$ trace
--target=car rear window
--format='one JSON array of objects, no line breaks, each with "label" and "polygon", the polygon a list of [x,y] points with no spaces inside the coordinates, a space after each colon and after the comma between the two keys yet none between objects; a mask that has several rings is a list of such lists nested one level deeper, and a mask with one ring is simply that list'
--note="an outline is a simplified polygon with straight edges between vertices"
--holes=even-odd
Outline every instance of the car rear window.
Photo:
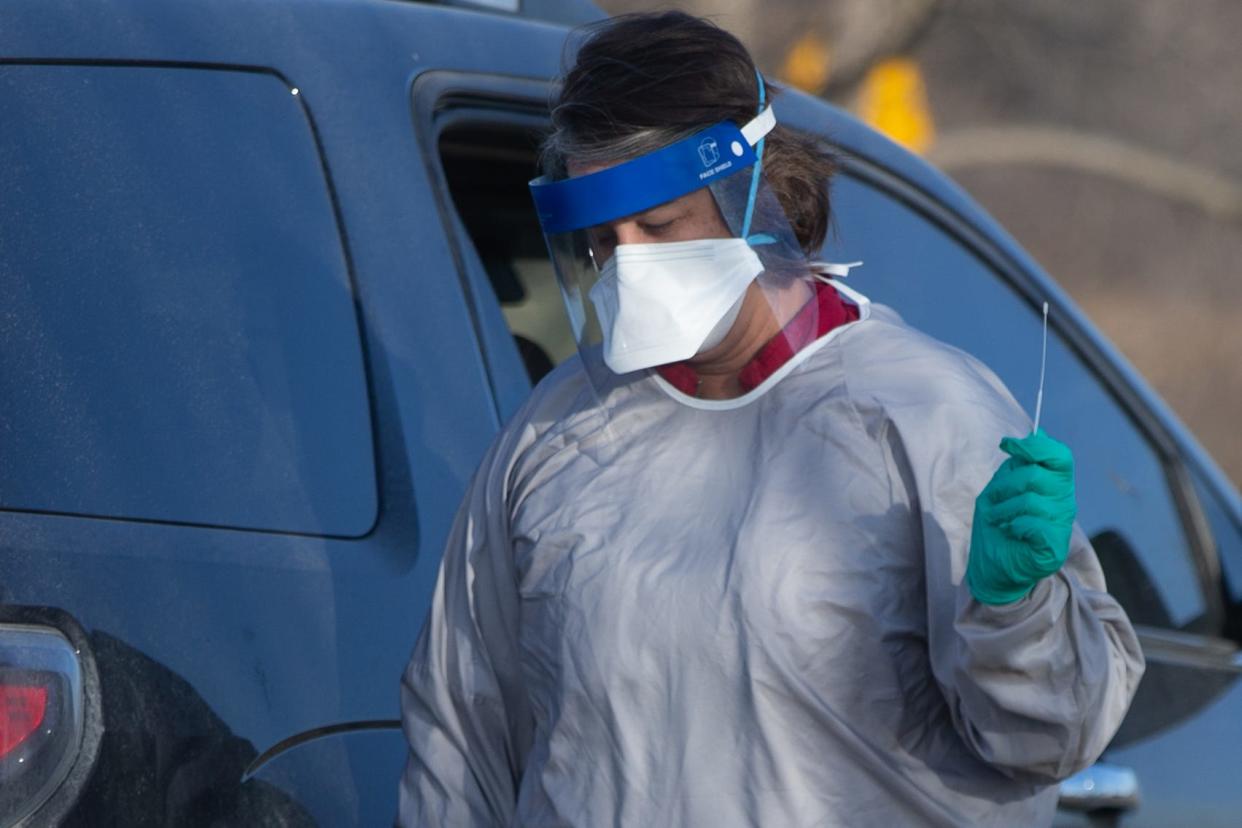
[{"label": "car rear window", "polygon": [[0,65],[0,497],[0,508],[342,536],[363,535],[375,520],[377,500],[368,397],[352,286],[323,164],[301,97],[282,80],[267,73],[166,67]]}]

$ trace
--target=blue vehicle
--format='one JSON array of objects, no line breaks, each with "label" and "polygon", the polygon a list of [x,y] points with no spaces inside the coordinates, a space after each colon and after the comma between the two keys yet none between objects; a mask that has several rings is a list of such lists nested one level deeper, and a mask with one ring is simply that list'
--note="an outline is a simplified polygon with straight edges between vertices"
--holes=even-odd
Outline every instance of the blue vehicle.
[{"label": "blue vehicle", "polygon": [[[575,350],[527,191],[568,27],[601,14],[588,4],[478,0],[479,9],[380,0],[232,0],[172,4],[155,0],[6,0],[0,25],[0,825],[371,825],[391,823],[406,749],[398,721],[398,679],[426,612],[443,541],[466,483],[493,436],[542,374]],[[786,91],[775,104],[782,122],[825,137],[845,158],[833,195],[836,230],[822,257],[866,262],[850,282],[929,332],[977,355],[1034,404],[1042,302],[1052,305],[1045,424],[1078,454],[1080,512],[1113,590],[1139,629],[1149,666],[1130,715],[1100,764],[1064,784],[1058,825],[1236,825],[1242,817],[1242,656],[1242,499],[1204,451],[1048,276],[955,184],[823,101]]]}]

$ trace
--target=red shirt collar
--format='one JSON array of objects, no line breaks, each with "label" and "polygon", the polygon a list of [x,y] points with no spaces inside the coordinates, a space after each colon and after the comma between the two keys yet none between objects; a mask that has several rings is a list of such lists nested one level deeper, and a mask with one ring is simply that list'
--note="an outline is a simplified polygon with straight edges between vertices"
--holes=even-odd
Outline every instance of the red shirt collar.
[{"label": "red shirt collar", "polygon": [[[835,328],[859,318],[858,307],[843,300],[833,286],[817,281],[815,301],[808,301],[778,335],[764,345],[739,373],[738,378],[743,394],[749,392],[766,380],[803,348]],[[688,396],[697,396],[699,380],[697,370],[688,361],[660,365],[656,369],[666,381]]]}]

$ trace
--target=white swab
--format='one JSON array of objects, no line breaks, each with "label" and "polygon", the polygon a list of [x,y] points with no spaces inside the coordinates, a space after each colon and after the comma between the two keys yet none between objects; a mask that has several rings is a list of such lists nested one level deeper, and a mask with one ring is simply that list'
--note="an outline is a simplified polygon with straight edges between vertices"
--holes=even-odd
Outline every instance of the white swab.
[{"label": "white swab", "polygon": [[1033,432],[1038,431],[1042,410],[1042,401],[1044,388],[1047,348],[1047,339],[1049,304],[1045,301],[1042,308],[1043,316],[1043,331],[1041,364],[1039,384],[1035,414]]}]

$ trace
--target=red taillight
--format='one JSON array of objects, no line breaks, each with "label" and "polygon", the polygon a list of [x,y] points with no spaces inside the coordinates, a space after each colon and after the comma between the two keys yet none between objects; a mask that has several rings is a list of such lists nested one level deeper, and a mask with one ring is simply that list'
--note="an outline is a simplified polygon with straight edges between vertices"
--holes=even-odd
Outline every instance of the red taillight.
[{"label": "red taillight", "polygon": [[30,737],[42,723],[47,712],[48,692],[47,687],[0,685],[0,758],[5,757]]},{"label": "red taillight", "polygon": [[[80,755],[84,730],[84,699],[80,656],[81,644],[72,644],[59,629],[35,623],[0,623],[0,825],[19,825],[44,807],[61,786]],[[40,824],[54,824],[55,818],[40,819]]]}]

